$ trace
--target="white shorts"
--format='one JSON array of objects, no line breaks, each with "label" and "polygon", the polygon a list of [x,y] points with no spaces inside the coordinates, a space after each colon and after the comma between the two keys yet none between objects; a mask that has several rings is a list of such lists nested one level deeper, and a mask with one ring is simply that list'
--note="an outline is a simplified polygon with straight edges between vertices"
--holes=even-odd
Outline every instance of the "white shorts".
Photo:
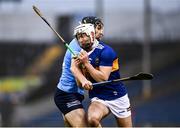
[{"label": "white shorts", "polygon": [[130,103],[127,93],[125,96],[118,98],[114,100],[110,100],[110,101],[100,99],[96,97],[92,98],[91,101],[92,102],[96,101],[101,103],[108,107],[111,112],[117,117],[120,118],[125,118],[131,115],[130,104]]}]

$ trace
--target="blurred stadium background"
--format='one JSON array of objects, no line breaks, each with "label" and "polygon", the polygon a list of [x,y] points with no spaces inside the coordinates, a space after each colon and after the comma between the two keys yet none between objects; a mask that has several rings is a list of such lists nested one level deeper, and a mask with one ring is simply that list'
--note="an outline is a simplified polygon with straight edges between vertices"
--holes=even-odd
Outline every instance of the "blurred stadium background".
[{"label": "blurred stadium background", "polygon": [[[151,81],[146,81],[126,82],[132,106],[132,114],[134,126],[180,126],[180,113],[177,108],[180,108],[180,46],[180,0],[85,0],[4,0],[0,0],[0,126],[20,126],[24,127],[29,126],[50,126],[64,126],[62,118],[60,113],[56,107],[53,100],[53,93],[60,76],[63,57],[66,49],[63,45],[59,45],[59,41],[56,36],[48,27],[32,10],[32,5],[36,5],[52,25],[64,38],[68,43],[72,38],[73,29],[78,23],[83,16],[94,15],[102,18],[105,25],[105,34],[103,40],[115,49],[120,59],[121,71],[122,77],[130,76],[142,71],[154,74],[154,79]],[[103,126],[116,126],[115,118],[111,115],[102,121]],[[85,108],[87,108],[89,102],[88,97],[84,102]]]}]

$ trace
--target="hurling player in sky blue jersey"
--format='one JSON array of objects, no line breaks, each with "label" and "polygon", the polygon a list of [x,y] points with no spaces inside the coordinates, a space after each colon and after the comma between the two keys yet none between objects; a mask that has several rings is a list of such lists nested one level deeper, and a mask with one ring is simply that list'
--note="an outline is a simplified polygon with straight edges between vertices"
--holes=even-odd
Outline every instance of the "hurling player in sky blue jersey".
[{"label": "hurling player in sky blue jersey", "polygon": [[[69,126],[78,127],[83,127],[87,126],[87,123],[84,110],[81,102],[84,98],[84,89],[76,84],[76,81],[70,69],[71,67],[72,54],[71,54],[69,50],[67,50],[64,57],[62,68],[62,73],[58,83],[54,98],[56,104],[59,109],[63,114],[64,122],[65,120],[65,125]],[[103,24],[99,18],[91,16],[89,16],[83,18],[81,23],[84,24],[92,23],[91,24],[93,30],[95,26],[95,33],[96,39],[100,40],[102,38],[103,34],[103,30],[101,29],[103,25]],[[76,38],[72,40],[69,45],[73,50],[76,53],[80,52],[81,48]],[[88,86],[90,82],[86,79],[84,79],[84,87],[87,89],[91,88],[89,87]],[[92,26],[93,23],[94,26]]]},{"label": "hurling player in sky blue jersey", "polygon": [[[109,46],[105,44],[101,41],[97,41],[94,36],[91,32],[91,30],[87,31],[87,29],[91,29],[92,28],[86,28],[86,26],[84,25],[79,25],[79,26],[75,28],[74,34],[75,34],[80,46],[84,49],[79,53],[78,58],[73,59],[71,68],[74,75],[77,80],[79,86],[80,86],[88,90],[89,90],[89,96],[91,99],[91,103],[88,109],[88,122],[89,126],[96,127],[101,127],[100,121],[105,117],[111,112],[115,117],[117,121],[118,126],[125,127],[132,127],[131,111],[130,107],[130,103],[125,85],[122,82],[110,84],[102,86],[97,86],[93,88],[91,83],[86,83],[90,85],[85,85],[84,83],[85,79],[84,76],[90,81],[93,83],[95,82],[99,82],[109,80],[118,79],[120,78],[118,58],[114,50]],[[83,63],[84,69],[80,68],[80,67]]]}]

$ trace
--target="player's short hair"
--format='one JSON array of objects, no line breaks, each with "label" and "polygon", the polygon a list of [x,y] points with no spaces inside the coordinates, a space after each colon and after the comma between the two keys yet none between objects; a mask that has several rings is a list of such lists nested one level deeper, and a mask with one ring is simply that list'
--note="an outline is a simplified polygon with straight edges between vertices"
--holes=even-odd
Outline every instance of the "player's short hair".
[{"label": "player's short hair", "polygon": [[95,27],[100,24],[100,25],[104,25],[101,19],[97,17],[93,16],[86,16],[88,17],[84,17],[81,22],[82,24],[86,24],[89,23],[94,25],[94,27]]}]

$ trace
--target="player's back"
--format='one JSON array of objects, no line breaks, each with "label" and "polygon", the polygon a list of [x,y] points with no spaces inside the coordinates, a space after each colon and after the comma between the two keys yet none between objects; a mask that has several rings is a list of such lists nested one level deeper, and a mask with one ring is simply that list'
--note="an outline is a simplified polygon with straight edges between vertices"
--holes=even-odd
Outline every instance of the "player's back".
[{"label": "player's back", "polygon": [[[82,94],[84,93],[83,89],[79,88],[76,83],[75,79],[70,69],[71,65],[72,54],[71,53],[69,50],[66,50],[66,51],[63,62],[62,67],[62,73],[57,87],[62,90],[66,92],[70,92],[74,93],[78,92],[78,93]],[[76,39],[73,39],[70,43],[69,45],[71,48],[75,53],[79,53],[81,49]]]}]

